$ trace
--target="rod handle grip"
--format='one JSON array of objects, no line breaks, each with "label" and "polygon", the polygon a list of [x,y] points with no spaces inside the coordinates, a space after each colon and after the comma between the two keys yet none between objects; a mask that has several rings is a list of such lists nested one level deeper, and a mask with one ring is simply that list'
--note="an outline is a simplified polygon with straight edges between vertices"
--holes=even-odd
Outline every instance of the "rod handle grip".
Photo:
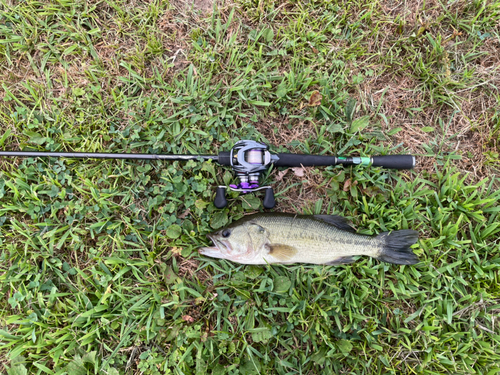
[{"label": "rod handle grip", "polygon": [[230,152],[228,151],[220,151],[218,155],[218,159],[217,161],[220,165],[225,166],[229,166],[231,165],[230,156]]},{"label": "rod handle grip", "polygon": [[372,156],[372,166],[378,166],[391,169],[413,169],[415,166],[415,156],[411,155],[386,155],[382,156]]},{"label": "rod handle grip", "polygon": [[279,160],[275,161],[274,165],[278,167],[289,167],[312,166],[333,166],[337,164],[337,158],[334,156],[320,155],[298,154],[280,153],[276,155],[278,156]]}]

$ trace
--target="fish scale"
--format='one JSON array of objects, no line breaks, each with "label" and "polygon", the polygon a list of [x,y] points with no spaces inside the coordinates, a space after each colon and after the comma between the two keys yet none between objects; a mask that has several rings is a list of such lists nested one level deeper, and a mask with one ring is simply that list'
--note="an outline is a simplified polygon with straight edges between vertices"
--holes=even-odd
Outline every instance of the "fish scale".
[{"label": "fish scale", "polygon": [[392,232],[385,232],[375,236],[371,236],[356,234],[346,219],[339,216],[323,215],[299,215],[280,213],[260,213],[243,217],[222,230],[209,235],[214,244],[214,247],[204,247],[199,250],[200,254],[212,257],[226,259],[243,264],[296,263],[329,264],[349,263],[354,261],[354,256],[367,255],[393,264],[416,264],[418,259],[410,247],[418,241],[418,232],[406,229]]},{"label": "fish scale", "polygon": [[361,255],[376,256],[379,252],[382,246],[381,241],[368,236],[360,235],[338,229],[332,225],[318,220],[305,219],[298,217],[281,216],[271,217],[262,216],[254,221],[266,228],[269,232],[269,239],[271,243],[285,243],[297,249],[297,253],[286,262],[289,263],[311,263],[322,264],[332,262],[340,258]]}]

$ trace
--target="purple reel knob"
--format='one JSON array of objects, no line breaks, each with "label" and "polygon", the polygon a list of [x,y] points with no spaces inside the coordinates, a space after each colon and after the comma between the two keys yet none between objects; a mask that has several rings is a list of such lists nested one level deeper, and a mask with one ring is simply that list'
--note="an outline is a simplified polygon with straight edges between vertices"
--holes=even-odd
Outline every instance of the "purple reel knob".
[{"label": "purple reel knob", "polygon": [[[244,190],[243,192],[244,194],[252,192],[253,190],[254,189],[259,187],[258,181],[251,181],[249,182],[242,182],[237,185],[230,185],[231,188],[238,189],[242,189]],[[245,189],[250,189],[248,190]]]}]

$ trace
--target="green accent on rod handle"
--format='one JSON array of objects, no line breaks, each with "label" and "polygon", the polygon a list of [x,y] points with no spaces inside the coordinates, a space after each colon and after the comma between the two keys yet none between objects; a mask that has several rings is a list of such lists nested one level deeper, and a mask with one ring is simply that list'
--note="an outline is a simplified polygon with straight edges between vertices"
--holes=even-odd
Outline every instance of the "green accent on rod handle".
[{"label": "green accent on rod handle", "polygon": [[340,161],[348,161],[350,160],[353,165],[358,165],[369,166],[371,163],[371,157],[338,157],[337,159]]},{"label": "green accent on rod handle", "polygon": [[371,163],[371,157],[362,157],[360,158],[361,160],[361,165],[365,166],[369,166]]}]

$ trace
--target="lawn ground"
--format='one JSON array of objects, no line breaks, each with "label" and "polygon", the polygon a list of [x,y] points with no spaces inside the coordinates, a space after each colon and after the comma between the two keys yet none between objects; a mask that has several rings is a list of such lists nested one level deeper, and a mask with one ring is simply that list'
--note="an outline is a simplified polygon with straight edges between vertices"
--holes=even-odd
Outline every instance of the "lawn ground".
[{"label": "lawn ground", "polygon": [[331,1],[148,1],[0,0],[0,148],[58,151],[172,153],[212,153],[229,149],[241,138],[267,142],[275,152],[359,155],[410,153],[418,156],[414,171],[388,171],[377,168],[308,168],[303,171],[271,171],[265,180],[274,186],[278,205],[273,211],[344,215],[364,234],[408,228],[419,230],[420,239],[414,250],[422,262],[415,266],[396,266],[365,258],[345,266],[245,266],[199,256],[196,249],[209,243],[205,235],[248,213],[263,210],[259,196],[230,196],[230,206],[218,211],[212,204],[216,185],[230,182],[230,172],[212,163],[53,159],[0,159],[0,373],[12,375],[31,374],[482,374],[500,374],[499,198],[500,82],[500,4],[499,0]]}]

